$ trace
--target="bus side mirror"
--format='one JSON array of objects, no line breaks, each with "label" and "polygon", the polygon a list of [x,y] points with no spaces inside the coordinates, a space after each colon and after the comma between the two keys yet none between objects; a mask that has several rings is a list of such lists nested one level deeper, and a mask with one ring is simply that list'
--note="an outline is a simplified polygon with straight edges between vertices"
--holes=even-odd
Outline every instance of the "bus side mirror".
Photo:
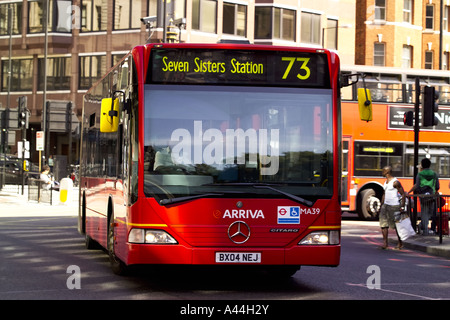
[{"label": "bus side mirror", "polygon": [[369,90],[365,88],[358,88],[358,100],[360,119],[363,121],[368,121],[366,122],[372,121],[372,102],[371,97],[370,90]]},{"label": "bus side mirror", "polygon": [[114,104],[111,98],[103,98],[101,104],[100,128],[100,132],[104,133],[108,133],[117,132],[119,123],[119,99],[114,99]]}]

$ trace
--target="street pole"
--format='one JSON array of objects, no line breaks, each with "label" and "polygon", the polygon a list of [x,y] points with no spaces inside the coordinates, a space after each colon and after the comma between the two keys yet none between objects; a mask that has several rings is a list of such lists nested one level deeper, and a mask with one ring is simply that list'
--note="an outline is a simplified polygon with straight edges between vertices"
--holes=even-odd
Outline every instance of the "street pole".
[{"label": "street pole", "polygon": [[21,179],[22,195],[24,195],[24,183],[25,173],[24,175],[25,167],[25,154],[26,146],[25,148],[26,143],[26,139],[24,137],[22,140],[22,153],[21,158],[22,162],[21,175]]},{"label": "street pole", "polygon": [[[421,91],[420,86],[420,78],[416,76],[415,85],[415,94],[416,92],[415,100],[414,133],[414,163],[413,184],[415,184],[418,172],[418,159],[419,141],[420,121],[419,117],[420,107],[420,95]],[[416,230],[417,214],[417,197],[414,197],[414,204],[413,217],[414,215],[413,222],[413,226]]]},{"label": "street pole", "polygon": [[68,160],[68,164],[71,165],[72,163],[72,142],[73,144],[72,137],[72,111],[73,106],[72,102],[69,102],[68,112],[69,116],[68,127],[69,125],[69,131],[68,129],[69,135],[68,137],[69,141],[69,147]]},{"label": "street pole", "polygon": [[166,19],[167,11],[166,13],[167,7],[167,0],[162,0],[163,2],[163,43],[166,43],[167,39],[167,32]]},{"label": "street pole", "polygon": [[10,98],[12,74],[12,24],[13,26],[12,19],[12,4],[8,4],[8,22],[9,42],[9,59],[8,80],[8,87],[7,104],[7,108],[11,107]]},{"label": "street pole", "polygon": [[45,36],[44,59],[44,79],[43,102],[43,121],[44,141],[44,156],[46,157],[46,161],[48,161],[48,145],[45,141],[49,141],[49,134],[47,126],[47,106],[46,102],[47,84],[47,67],[48,45],[48,30],[49,8],[49,0],[46,0],[45,13],[45,21],[44,25],[45,31]]},{"label": "street pole", "polygon": [[[7,109],[8,111],[11,107],[11,98],[10,94],[11,90],[12,74],[12,25],[13,27],[12,16],[13,16],[12,11],[13,11],[12,4],[8,4],[8,18],[9,40],[9,62],[8,79],[8,83],[7,106],[6,110]],[[9,147],[9,126],[7,121],[5,127],[6,129],[5,134],[6,138],[6,142],[4,147],[4,151],[5,163],[6,161],[6,155],[8,151]],[[7,110],[5,114],[8,112]]]},{"label": "street pole", "polygon": [[[5,118],[10,108],[10,104],[11,96],[10,98],[12,75],[12,24],[13,26],[12,19],[12,4],[8,4],[8,21],[9,43],[9,61],[7,81],[8,88],[7,95],[7,103],[3,118],[4,116]],[[4,132],[0,133],[5,136],[5,143],[2,149],[3,156],[2,167],[1,165],[2,171],[0,185],[0,190],[2,190],[6,180],[5,178],[6,168],[6,157],[8,150],[8,135],[9,137],[8,128],[8,121],[2,119],[5,124]],[[3,124],[0,129],[3,131]]]}]

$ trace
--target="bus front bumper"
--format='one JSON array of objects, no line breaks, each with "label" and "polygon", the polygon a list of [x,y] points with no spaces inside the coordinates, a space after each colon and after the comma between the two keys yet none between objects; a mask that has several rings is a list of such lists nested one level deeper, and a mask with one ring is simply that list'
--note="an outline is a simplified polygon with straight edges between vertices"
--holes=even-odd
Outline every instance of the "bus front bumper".
[{"label": "bus front bumper", "polygon": [[235,247],[205,248],[191,248],[181,245],[159,245],[137,244],[128,244],[129,253],[127,261],[123,261],[128,265],[143,264],[153,265],[158,264],[195,265],[236,265],[240,264],[251,265],[292,265],[339,266],[341,245],[299,245],[288,248],[267,248],[249,247],[240,249]]}]

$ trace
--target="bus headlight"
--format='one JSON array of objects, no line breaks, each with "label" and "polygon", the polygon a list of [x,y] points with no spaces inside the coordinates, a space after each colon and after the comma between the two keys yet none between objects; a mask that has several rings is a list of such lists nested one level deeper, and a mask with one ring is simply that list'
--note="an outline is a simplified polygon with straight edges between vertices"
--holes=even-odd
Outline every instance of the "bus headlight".
[{"label": "bus headlight", "polygon": [[146,229],[140,229],[134,228],[129,232],[128,242],[132,243],[153,244],[176,244],[177,242],[171,235],[166,232],[162,230]]},{"label": "bus headlight", "polygon": [[338,245],[340,242],[339,235],[339,231],[337,230],[325,230],[323,231],[315,231],[310,233],[305,237],[297,244],[301,245]]}]

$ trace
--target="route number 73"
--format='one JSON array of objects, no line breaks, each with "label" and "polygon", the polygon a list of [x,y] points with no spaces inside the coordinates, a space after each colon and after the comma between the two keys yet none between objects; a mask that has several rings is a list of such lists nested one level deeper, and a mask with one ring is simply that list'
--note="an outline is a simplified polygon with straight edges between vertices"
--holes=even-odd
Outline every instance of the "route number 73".
[{"label": "route number 73", "polygon": [[300,62],[301,64],[300,69],[298,74],[297,72],[297,78],[301,80],[305,80],[309,78],[311,73],[310,69],[307,65],[310,60],[310,58],[289,57],[282,57],[282,61],[288,61],[289,63],[282,78],[282,79],[286,79],[291,71],[296,61]]}]

